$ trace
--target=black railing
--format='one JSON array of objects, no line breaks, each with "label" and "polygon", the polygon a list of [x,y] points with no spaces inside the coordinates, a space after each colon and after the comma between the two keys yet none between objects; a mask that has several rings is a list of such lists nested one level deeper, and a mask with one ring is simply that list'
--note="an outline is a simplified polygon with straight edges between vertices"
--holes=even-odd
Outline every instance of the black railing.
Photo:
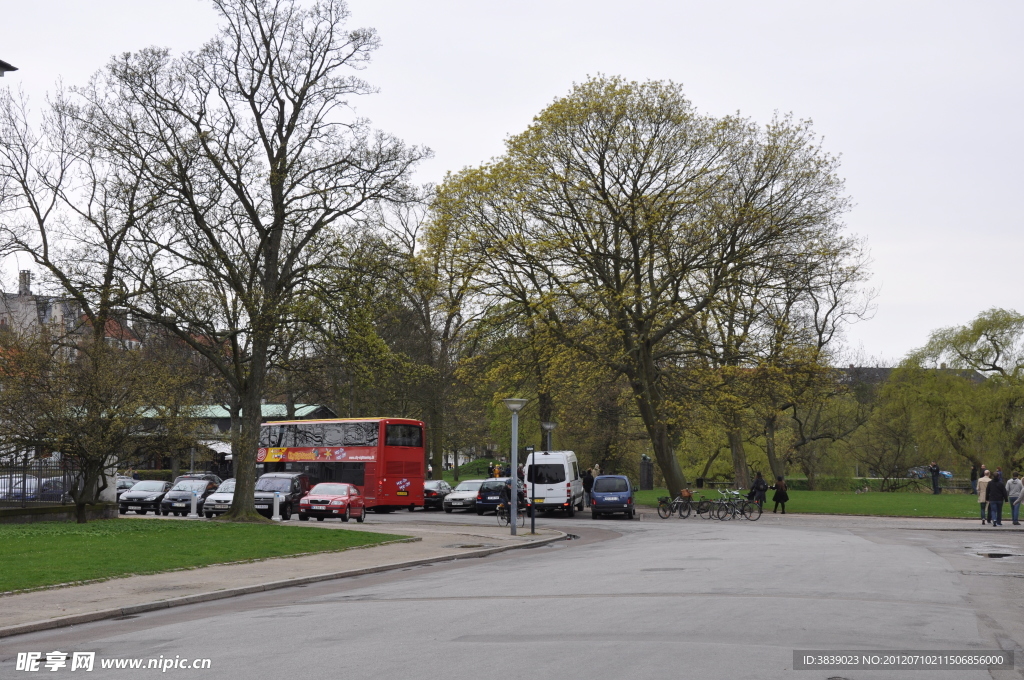
[{"label": "black railing", "polygon": [[69,491],[73,480],[73,476],[67,466],[56,458],[24,458],[24,459],[0,461],[0,508],[11,507],[30,507],[71,504],[72,500]]}]

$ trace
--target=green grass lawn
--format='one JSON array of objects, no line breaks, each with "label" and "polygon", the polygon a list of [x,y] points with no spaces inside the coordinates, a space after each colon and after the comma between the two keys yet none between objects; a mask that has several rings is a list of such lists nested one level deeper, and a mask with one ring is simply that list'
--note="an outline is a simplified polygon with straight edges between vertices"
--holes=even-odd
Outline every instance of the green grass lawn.
[{"label": "green grass lawn", "polygon": [[[378,543],[403,537],[369,532],[251,524],[160,520],[118,519],[91,522],[83,525],[53,522],[0,526],[0,592],[76,581],[155,572],[227,562],[322,551],[332,551]],[[282,578],[291,572],[286,563],[281,563]]]},{"label": "green grass lawn", "polygon": [[[814,491],[789,491],[790,501],[786,507],[787,513],[806,513],[919,517],[980,518],[977,496],[967,494],[946,494],[934,495],[930,493],[908,492],[895,492],[891,493],[873,492],[858,494],[851,492]],[[656,489],[652,491],[641,491],[636,493],[637,503],[656,507],[658,496],[667,496],[667,489]],[[775,506],[771,502],[773,491],[769,490],[766,511],[770,511]],[[705,490],[705,496],[709,498],[719,498],[718,492]],[[1008,515],[1009,509],[1004,504],[1004,515]]]}]

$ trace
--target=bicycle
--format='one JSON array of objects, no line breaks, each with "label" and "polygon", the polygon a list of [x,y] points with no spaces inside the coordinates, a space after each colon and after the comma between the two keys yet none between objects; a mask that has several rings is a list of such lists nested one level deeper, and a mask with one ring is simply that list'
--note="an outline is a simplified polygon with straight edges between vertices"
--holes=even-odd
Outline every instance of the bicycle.
[{"label": "bicycle", "polygon": [[739,491],[720,491],[722,498],[714,502],[715,507],[714,515],[718,520],[734,519],[738,514],[752,522],[760,518],[763,510],[760,504],[743,498]]},{"label": "bicycle", "polygon": [[[509,509],[503,502],[496,507],[496,515],[499,526],[510,526]],[[517,506],[517,527],[524,527],[527,514],[527,509],[521,504]]]}]

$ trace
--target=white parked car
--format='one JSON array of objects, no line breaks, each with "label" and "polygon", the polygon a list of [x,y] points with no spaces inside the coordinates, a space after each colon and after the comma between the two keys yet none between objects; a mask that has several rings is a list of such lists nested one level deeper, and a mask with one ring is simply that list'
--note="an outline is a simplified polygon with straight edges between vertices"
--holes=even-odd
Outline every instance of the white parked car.
[{"label": "white parked car", "polygon": [[235,479],[231,478],[222,482],[215,492],[208,497],[204,503],[203,510],[205,517],[211,519],[216,516],[225,513],[230,509],[233,498],[235,483]]},{"label": "white parked car", "polygon": [[446,513],[450,513],[457,509],[462,510],[473,510],[475,507],[477,494],[480,487],[484,480],[477,479],[475,480],[465,480],[459,483],[457,487],[445,497],[442,504]]}]

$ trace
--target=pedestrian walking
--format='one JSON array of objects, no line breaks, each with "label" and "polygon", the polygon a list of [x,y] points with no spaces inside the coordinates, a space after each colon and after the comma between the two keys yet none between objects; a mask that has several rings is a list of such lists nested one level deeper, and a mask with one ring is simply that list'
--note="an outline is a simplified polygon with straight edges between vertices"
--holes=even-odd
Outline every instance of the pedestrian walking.
[{"label": "pedestrian walking", "polygon": [[769,488],[766,481],[764,480],[761,472],[757,472],[751,488],[750,499],[751,500],[759,505],[764,505],[766,498],[766,492]]},{"label": "pedestrian walking", "polygon": [[1012,525],[1019,525],[1019,514],[1021,501],[1024,496],[1024,482],[1021,480],[1019,472],[1014,472],[1011,479],[1006,485],[1006,489],[1011,512],[1012,520]]},{"label": "pedestrian walking", "polygon": [[782,476],[777,476],[775,485],[769,488],[776,490],[773,496],[773,501],[775,505],[773,513],[777,512],[781,504],[782,514],[786,514],[785,505],[789,500],[787,486]]},{"label": "pedestrian walking", "polygon": [[517,468],[517,476],[520,481],[525,481],[524,478],[525,477],[524,468],[522,464],[519,464]]},{"label": "pedestrian walking", "polygon": [[487,477],[490,478],[495,476],[494,473],[494,467],[493,463],[489,462],[488,461],[487,472]]},{"label": "pedestrian walking", "polygon": [[995,472],[992,476],[993,479],[997,479],[1001,483],[1005,483],[1004,480],[1003,473],[1000,467],[997,467]]},{"label": "pedestrian walking", "polygon": [[590,507],[590,498],[592,489],[594,482],[594,477],[590,469],[587,469],[582,479],[582,483],[584,494],[584,501],[585,507]]},{"label": "pedestrian walking", "polygon": [[1002,526],[1002,512],[1003,504],[1007,498],[1007,491],[1003,483],[997,478],[993,478],[987,486],[986,493],[986,497],[989,507],[989,520],[992,526]]},{"label": "pedestrian walking", "polygon": [[972,494],[977,495],[977,483],[979,476],[979,468],[977,464],[973,464],[971,470],[970,474],[970,478],[972,489]]},{"label": "pedestrian walking", "polygon": [[989,471],[983,469],[982,477],[980,477],[977,483],[977,489],[978,501],[980,508],[982,524],[986,524],[988,515],[988,507],[986,499],[986,495],[987,487],[991,480],[989,476]]},{"label": "pedestrian walking", "polygon": [[941,470],[935,461],[932,461],[928,468],[931,475],[932,483],[933,495],[938,495],[941,491],[939,485],[940,474]]},{"label": "pedestrian walking", "polygon": [[595,477],[600,475],[601,473],[600,465],[596,463],[593,467],[593,476]]}]

